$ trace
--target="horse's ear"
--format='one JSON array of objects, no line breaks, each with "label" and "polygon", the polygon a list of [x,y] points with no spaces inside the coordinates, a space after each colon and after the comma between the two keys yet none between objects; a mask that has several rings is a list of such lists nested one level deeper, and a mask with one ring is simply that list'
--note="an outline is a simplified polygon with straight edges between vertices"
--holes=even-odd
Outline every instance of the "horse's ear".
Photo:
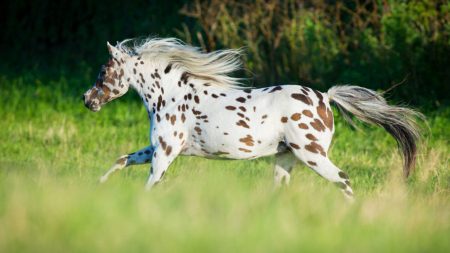
[{"label": "horse's ear", "polygon": [[117,59],[121,58],[122,54],[123,54],[120,50],[113,46],[108,42],[107,43],[107,47],[110,54],[113,58]]}]

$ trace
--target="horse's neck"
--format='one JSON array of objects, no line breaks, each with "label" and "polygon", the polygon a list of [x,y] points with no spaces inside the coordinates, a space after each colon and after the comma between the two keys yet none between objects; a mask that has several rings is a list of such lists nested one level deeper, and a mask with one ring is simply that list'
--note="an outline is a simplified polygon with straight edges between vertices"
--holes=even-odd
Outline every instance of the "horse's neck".
[{"label": "horse's neck", "polygon": [[195,80],[189,80],[189,83],[185,82],[182,70],[174,68],[168,69],[168,64],[140,64],[139,59],[136,66],[136,63],[129,64],[128,71],[132,77],[130,80],[131,86],[134,88],[141,98],[149,111],[155,111],[155,109],[161,109],[160,103],[164,102],[165,106],[167,106],[171,103],[185,99],[183,97],[194,90],[193,85],[199,82]]}]

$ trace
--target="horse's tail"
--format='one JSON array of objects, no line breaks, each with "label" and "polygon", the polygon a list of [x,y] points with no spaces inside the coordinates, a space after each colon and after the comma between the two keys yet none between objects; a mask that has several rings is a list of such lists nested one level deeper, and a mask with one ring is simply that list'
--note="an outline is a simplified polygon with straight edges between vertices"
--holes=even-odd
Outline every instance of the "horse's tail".
[{"label": "horse's tail", "polygon": [[394,137],[402,154],[404,162],[403,167],[404,176],[408,177],[415,164],[417,148],[417,142],[420,138],[419,127],[416,120],[418,118],[422,119],[425,117],[422,114],[406,107],[388,105],[382,95],[372,90],[356,86],[333,86],[328,91],[328,95],[330,100],[335,102],[338,108],[349,123],[353,124],[348,114],[349,113],[353,114],[359,119],[365,122],[381,126]]}]

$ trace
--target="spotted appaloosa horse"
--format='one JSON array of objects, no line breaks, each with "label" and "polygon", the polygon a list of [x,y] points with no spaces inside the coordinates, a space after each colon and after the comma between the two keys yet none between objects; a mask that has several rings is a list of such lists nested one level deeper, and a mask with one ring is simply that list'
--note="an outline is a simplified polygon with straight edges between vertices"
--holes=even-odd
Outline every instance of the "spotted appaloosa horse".
[{"label": "spotted appaloosa horse", "polygon": [[329,160],[328,150],[334,132],[333,115],[330,105],[331,100],[344,112],[350,112],[363,121],[384,127],[397,141],[404,157],[404,174],[408,175],[415,162],[416,142],[419,136],[415,119],[419,114],[412,110],[401,107],[388,105],[382,96],[371,90],[355,86],[336,86],[323,93],[300,85],[283,85],[257,89],[247,89],[238,86],[239,80],[228,75],[240,67],[240,50],[227,50],[205,53],[178,40],[170,39],[147,39],[139,45],[127,46],[129,40],[124,41],[115,46],[107,45],[111,58],[107,64],[103,66],[94,86],[84,94],[83,101],[91,111],[99,111],[102,105],[125,94],[130,86],[139,93],[147,109],[151,123],[150,136],[150,145],[136,152],[120,157],[115,164],[99,181],[105,182],[111,174],[129,165],[151,163],[150,175],[147,184],[147,189],[159,182],[167,169],[178,155],[193,155],[212,158],[251,159],[276,154],[276,162],[274,172],[274,180],[276,185],[289,182],[291,169],[298,159],[326,179],[337,184],[348,198],[353,195],[348,176]]}]

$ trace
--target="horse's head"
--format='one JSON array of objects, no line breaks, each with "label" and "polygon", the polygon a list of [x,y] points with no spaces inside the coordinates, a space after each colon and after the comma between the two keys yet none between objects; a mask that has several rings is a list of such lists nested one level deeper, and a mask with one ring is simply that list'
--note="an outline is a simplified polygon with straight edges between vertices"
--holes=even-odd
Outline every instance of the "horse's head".
[{"label": "horse's head", "polygon": [[124,95],[128,91],[129,83],[125,79],[125,62],[128,57],[130,57],[127,53],[123,52],[117,48],[107,43],[107,45],[111,58],[108,63],[102,66],[95,83],[93,87],[83,94],[83,100],[86,107],[95,112],[99,111],[102,105],[106,104],[106,103]]}]

